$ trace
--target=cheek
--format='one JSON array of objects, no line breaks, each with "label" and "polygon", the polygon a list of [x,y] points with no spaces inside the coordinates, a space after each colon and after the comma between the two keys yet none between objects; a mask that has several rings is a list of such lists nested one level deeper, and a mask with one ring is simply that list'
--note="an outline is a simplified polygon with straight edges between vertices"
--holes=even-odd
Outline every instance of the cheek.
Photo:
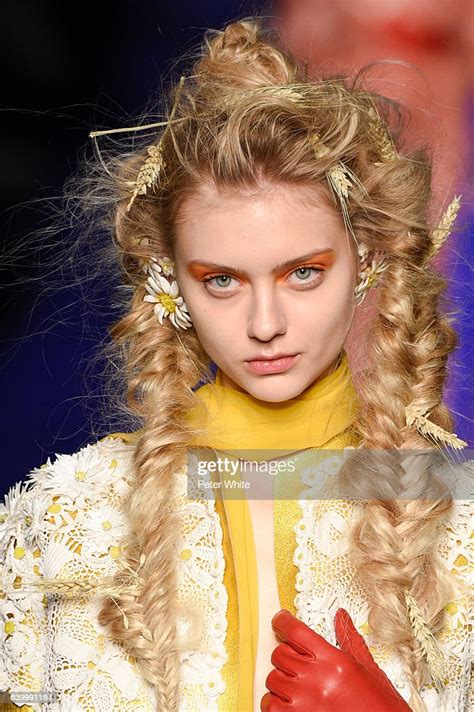
[{"label": "cheek", "polygon": [[237,335],[234,322],[222,311],[213,312],[208,306],[199,308],[199,306],[194,304],[195,309],[194,313],[190,311],[191,316],[196,333],[202,345],[213,360],[221,354],[224,354],[234,347],[233,341],[236,340]]},{"label": "cheek", "polygon": [[311,341],[316,337],[320,344],[322,337],[330,340],[345,335],[352,321],[353,309],[353,286],[345,281],[334,280],[325,290],[318,290],[313,301],[294,311],[292,319],[294,326],[303,334],[311,335]]},{"label": "cheek", "polygon": [[348,289],[345,283],[339,283],[335,281],[323,290],[317,290],[314,298],[310,303],[303,305],[299,313],[299,319],[303,321],[333,324],[338,321],[344,320],[350,316],[353,297],[353,288]]}]

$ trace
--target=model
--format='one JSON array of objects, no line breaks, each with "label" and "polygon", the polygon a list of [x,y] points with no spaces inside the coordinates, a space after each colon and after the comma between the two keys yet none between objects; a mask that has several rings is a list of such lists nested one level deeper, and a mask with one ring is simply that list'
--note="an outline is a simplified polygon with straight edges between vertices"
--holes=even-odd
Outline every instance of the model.
[{"label": "model", "polygon": [[[256,17],[206,33],[198,59],[170,90],[167,120],[128,128],[136,143],[96,162],[97,203],[106,204],[127,303],[111,334],[126,391],[126,405],[142,426],[130,433],[112,433],[72,454],[58,454],[9,491],[0,513],[2,572],[0,686],[15,703],[48,710],[104,710],[321,712],[468,711],[473,620],[469,605],[474,461],[460,457],[467,445],[452,432],[452,417],[442,400],[448,356],[456,347],[456,333],[441,309],[446,280],[430,263],[447,238],[460,202],[455,196],[439,223],[430,219],[430,163],[427,151],[404,152],[397,105],[365,89],[361,80],[313,77],[279,46],[277,37]],[[349,340],[368,293],[372,310],[370,330]]]}]

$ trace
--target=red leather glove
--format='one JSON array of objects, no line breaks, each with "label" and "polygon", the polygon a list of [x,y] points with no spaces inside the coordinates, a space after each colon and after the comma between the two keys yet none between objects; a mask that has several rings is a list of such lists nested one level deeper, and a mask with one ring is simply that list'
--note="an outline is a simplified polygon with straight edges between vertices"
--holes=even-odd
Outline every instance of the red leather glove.
[{"label": "red leather glove", "polygon": [[332,645],[284,608],[272,618],[272,627],[283,642],[274,649],[270,660],[275,667],[266,678],[266,686],[269,691],[262,698],[259,709],[263,712],[348,712],[411,712],[410,708],[374,660],[363,638],[356,629],[348,612],[340,607],[334,617],[336,638],[340,648]]}]

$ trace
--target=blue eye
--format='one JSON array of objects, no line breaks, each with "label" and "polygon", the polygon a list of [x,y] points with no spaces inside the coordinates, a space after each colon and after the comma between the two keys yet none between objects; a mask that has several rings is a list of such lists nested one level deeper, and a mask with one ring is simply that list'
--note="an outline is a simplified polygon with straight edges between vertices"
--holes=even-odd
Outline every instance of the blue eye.
[{"label": "blue eye", "polygon": [[[298,280],[303,287],[303,289],[311,287],[321,281],[322,273],[326,270],[317,268],[310,266],[303,266],[294,270],[292,274],[299,274]],[[300,279],[301,273],[305,273],[308,277],[310,272],[317,273],[313,279],[303,278],[305,279]]]},{"label": "blue eye", "polygon": [[[225,279],[230,280],[232,279],[229,275],[223,274],[219,275],[216,275],[203,280],[202,281],[206,284],[211,282],[214,280],[222,279],[227,280]],[[227,282],[227,285],[219,285],[225,287],[229,285],[229,282]],[[223,291],[222,289],[218,291]]]},{"label": "blue eye", "polygon": [[[294,274],[295,274],[299,273],[304,272],[308,273],[311,269],[315,269],[314,268],[306,267],[301,267],[296,270],[295,270]],[[300,275],[301,277],[301,274]]]}]

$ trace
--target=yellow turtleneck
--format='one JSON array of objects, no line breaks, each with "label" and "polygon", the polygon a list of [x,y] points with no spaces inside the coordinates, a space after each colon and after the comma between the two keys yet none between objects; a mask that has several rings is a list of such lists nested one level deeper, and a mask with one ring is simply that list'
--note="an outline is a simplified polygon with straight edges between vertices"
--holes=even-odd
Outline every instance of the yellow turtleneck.
[{"label": "yellow turtleneck", "polygon": [[[347,354],[343,351],[336,369],[315,382],[297,397],[281,403],[269,403],[222,384],[222,373],[218,369],[215,382],[201,387],[197,392],[203,404],[189,414],[189,421],[201,431],[194,439],[193,446],[213,447],[219,457],[222,450],[227,458],[240,459],[242,450],[253,452],[243,454],[243,459],[264,460],[296,453],[297,473],[309,464],[314,465],[318,457],[313,448],[336,449],[357,444],[350,427],[358,410],[358,401],[349,369]],[[223,533],[223,547],[226,566],[224,580],[228,595],[226,650],[229,656],[222,673],[227,686],[219,699],[219,711],[224,712],[253,712],[253,690],[258,638],[258,573],[252,524],[248,502],[245,496],[236,499],[225,497],[215,499],[216,510],[219,514]],[[301,515],[296,488],[300,478],[279,473],[275,479],[274,520],[274,545],[276,573],[280,606],[294,612],[296,566],[292,563],[296,545],[294,528]]]}]

